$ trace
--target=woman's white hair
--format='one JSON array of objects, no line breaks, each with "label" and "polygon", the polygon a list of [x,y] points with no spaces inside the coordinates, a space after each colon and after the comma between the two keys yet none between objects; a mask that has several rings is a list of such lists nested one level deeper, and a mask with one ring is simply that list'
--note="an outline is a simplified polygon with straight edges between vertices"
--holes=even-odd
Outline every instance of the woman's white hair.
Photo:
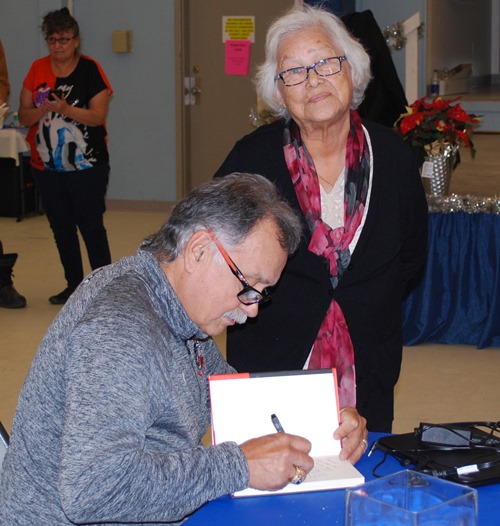
[{"label": "woman's white hair", "polygon": [[282,104],[275,78],[278,71],[278,51],[281,41],[289,35],[308,28],[317,28],[328,36],[334,46],[338,48],[340,53],[346,55],[349,64],[353,86],[353,93],[350,107],[355,110],[363,100],[366,88],[371,80],[370,59],[364,48],[349,32],[339,17],[322,8],[305,4],[301,6],[292,8],[272,23],[266,35],[265,61],[257,70],[255,81],[258,96],[270,109],[274,115],[282,117],[289,117],[289,112]]}]

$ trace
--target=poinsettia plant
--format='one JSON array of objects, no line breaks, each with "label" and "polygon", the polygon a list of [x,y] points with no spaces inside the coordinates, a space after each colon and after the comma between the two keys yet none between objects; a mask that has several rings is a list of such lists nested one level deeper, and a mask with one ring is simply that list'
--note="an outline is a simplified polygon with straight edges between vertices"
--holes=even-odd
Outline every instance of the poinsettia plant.
[{"label": "poinsettia plant", "polygon": [[447,147],[452,146],[455,153],[454,168],[460,163],[459,147],[463,146],[470,151],[474,159],[476,152],[472,140],[472,133],[474,128],[480,121],[480,116],[469,114],[456,102],[459,98],[451,100],[439,97],[432,99],[422,98],[417,100],[407,107],[407,113],[402,114],[396,122],[395,127],[402,136],[404,140],[410,144],[416,154],[420,167],[428,155],[442,153]]}]

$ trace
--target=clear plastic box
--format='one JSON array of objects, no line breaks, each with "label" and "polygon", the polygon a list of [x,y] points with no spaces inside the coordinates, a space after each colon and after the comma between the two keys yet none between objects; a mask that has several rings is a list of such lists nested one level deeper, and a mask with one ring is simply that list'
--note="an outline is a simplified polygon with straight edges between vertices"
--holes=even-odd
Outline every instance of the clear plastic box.
[{"label": "clear plastic box", "polygon": [[478,506],[477,491],[472,488],[410,470],[406,470],[346,490],[346,526],[369,526],[373,525],[382,526],[386,525],[395,526],[477,526]]}]

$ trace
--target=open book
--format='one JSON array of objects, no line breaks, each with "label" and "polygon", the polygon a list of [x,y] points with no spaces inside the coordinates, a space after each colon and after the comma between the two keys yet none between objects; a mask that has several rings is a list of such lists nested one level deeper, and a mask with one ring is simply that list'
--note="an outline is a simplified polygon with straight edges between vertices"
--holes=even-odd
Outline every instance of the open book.
[{"label": "open book", "polygon": [[340,441],[333,439],[333,434],[339,424],[339,411],[336,376],[335,370],[316,370],[290,371],[274,373],[247,373],[210,376],[209,381],[212,415],[212,439],[214,444],[230,441],[240,444],[249,439],[277,432],[271,416],[276,414],[285,432],[307,438],[312,444],[311,455],[314,459],[315,466],[301,485],[289,484],[277,491],[262,491],[249,488],[235,493],[234,496],[245,496],[302,492],[350,487],[364,483],[364,478],[354,466],[347,461],[342,461],[338,458],[341,448]]}]

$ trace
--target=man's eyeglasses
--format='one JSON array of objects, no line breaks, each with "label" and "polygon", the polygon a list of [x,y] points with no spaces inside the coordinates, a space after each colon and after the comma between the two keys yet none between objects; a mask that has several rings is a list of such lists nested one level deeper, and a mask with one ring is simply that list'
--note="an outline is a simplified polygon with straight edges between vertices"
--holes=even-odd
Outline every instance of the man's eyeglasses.
[{"label": "man's eyeglasses", "polygon": [[260,292],[250,286],[247,280],[223,247],[218,240],[215,235],[211,230],[207,229],[207,231],[217,247],[234,276],[242,283],[243,289],[237,295],[238,300],[245,305],[249,305],[262,303],[270,299],[271,295],[267,287]]},{"label": "man's eyeglasses", "polygon": [[67,44],[72,40],[76,38],[75,36],[71,37],[58,37],[60,38],[52,37],[48,37],[44,40],[50,45],[56,45],[54,44],[58,43],[61,45],[65,45]]},{"label": "man's eyeglasses", "polygon": [[325,58],[309,66],[301,66],[285,70],[279,73],[275,77],[275,81],[281,79],[285,86],[289,87],[304,83],[308,78],[310,70],[314,70],[318,76],[325,77],[334,75],[340,73],[342,69],[342,65],[343,61],[347,60],[347,56],[335,56],[333,57]]}]

